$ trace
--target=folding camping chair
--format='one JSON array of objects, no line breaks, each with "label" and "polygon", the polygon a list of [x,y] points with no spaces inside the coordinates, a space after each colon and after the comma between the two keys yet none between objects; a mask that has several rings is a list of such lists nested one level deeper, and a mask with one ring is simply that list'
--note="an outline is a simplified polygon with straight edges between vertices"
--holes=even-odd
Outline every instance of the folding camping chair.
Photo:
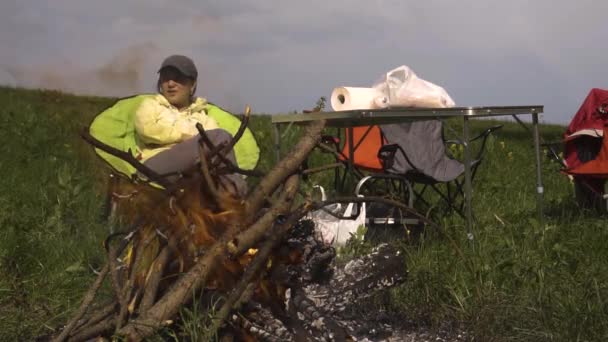
[{"label": "folding camping chair", "polygon": [[[173,175],[154,175],[153,179],[144,179],[137,175],[143,171],[135,168],[138,163],[129,163],[127,159],[135,160],[137,151],[136,134],[134,124],[134,116],[137,109],[144,100],[152,95],[146,94],[121,99],[112,106],[98,114],[83,132],[82,137],[94,146],[96,154],[110,167],[108,186],[104,209],[103,218],[110,218],[115,211],[117,202],[122,198],[126,198],[131,195],[118,192],[122,182],[141,183],[146,183],[156,188],[167,188],[170,184],[166,177]],[[233,147],[238,167],[243,170],[253,170],[258,163],[260,151],[254,136],[247,127],[240,139]],[[216,120],[220,128],[225,130],[233,136],[237,133],[241,123],[240,119],[212,104],[208,104],[206,110],[207,114]],[[150,174],[151,170],[144,170],[144,174]],[[115,153],[109,153],[107,148],[112,149]],[[145,169],[142,164],[136,167]]]},{"label": "folding camping chair", "polygon": [[[454,144],[463,146],[464,144],[457,140],[444,141],[442,122],[438,120],[434,120],[441,131],[442,157],[448,158],[450,163],[457,163],[462,166],[455,176],[448,179],[434,177],[416,165],[416,161],[411,159],[411,155],[404,146],[388,140],[386,133],[393,125],[353,127],[351,140],[348,127],[345,131],[345,138],[343,142],[340,137],[324,136],[322,140],[324,144],[332,146],[338,161],[345,165],[345,168],[335,168],[335,182],[337,191],[345,191],[346,179],[351,177],[366,183],[356,185],[360,192],[368,195],[383,191],[380,195],[385,195],[389,192],[396,191],[390,194],[403,203],[409,203],[413,207],[427,210],[433,207],[431,198],[427,194],[428,189],[435,193],[441,201],[445,203],[448,209],[453,210],[464,218],[464,180],[461,176],[464,172],[464,166],[449,154],[449,150],[445,146]],[[483,159],[486,144],[488,137],[503,125],[497,125],[489,128],[470,140],[470,143],[479,142],[478,147],[470,166],[473,180]],[[399,172],[394,168],[397,160],[407,165],[407,171]]]},{"label": "folding camping chair", "polygon": [[594,208],[604,212],[608,211],[608,192],[606,188],[608,175],[608,142],[606,138],[608,121],[608,90],[594,88],[589,93],[569,125],[564,135],[565,167],[562,171],[573,177],[575,186],[575,197],[580,206],[587,208]]},{"label": "folding camping chair", "polygon": [[[379,127],[374,125],[348,128],[344,130],[345,137],[343,142],[340,136],[323,135],[321,141],[322,151],[332,153],[341,167],[334,167],[334,188],[339,193],[352,193],[352,185],[356,196],[377,196],[398,201],[413,209],[414,194],[413,189],[409,181],[402,176],[384,172],[382,165],[377,155],[380,148],[387,143],[382,134]],[[417,225],[421,222],[417,219],[409,217],[408,213],[377,203],[370,202],[366,206],[366,223],[368,227],[372,226]],[[352,144],[347,143],[351,140],[349,132],[352,132]],[[350,182],[354,180],[356,184]]]}]

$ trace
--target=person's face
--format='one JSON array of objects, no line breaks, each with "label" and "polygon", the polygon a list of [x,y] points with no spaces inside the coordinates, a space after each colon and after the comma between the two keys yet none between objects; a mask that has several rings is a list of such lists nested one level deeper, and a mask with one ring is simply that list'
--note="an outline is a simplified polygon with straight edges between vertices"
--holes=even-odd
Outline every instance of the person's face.
[{"label": "person's face", "polygon": [[180,109],[186,107],[190,104],[191,97],[193,93],[196,83],[197,82],[189,78],[173,67],[166,67],[161,70],[159,78],[160,86],[160,92],[171,104]]}]

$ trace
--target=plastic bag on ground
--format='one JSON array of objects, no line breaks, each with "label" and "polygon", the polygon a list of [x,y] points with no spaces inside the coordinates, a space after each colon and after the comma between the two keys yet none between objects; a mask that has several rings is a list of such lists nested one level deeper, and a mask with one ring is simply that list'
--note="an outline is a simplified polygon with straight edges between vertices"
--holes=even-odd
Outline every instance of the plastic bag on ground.
[{"label": "plastic bag on ground", "polygon": [[[314,211],[308,214],[307,218],[312,220],[315,224],[315,228],[322,241],[327,244],[338,246],[344,245],[357,230],[359,226],[364,225],[366,216],[365,211],[365,203],[362,203],[358,216],[354,219],[340,219],[331,215],[328,211],[336,215],[350,217],[355,209],[356,203],[350,203],[343,209],[341,203],[337,203],[325,207],[325,208]],[[326,200],[324,189],[318,185],[313,188],[318,188],[321,192],[322,200]]]}]

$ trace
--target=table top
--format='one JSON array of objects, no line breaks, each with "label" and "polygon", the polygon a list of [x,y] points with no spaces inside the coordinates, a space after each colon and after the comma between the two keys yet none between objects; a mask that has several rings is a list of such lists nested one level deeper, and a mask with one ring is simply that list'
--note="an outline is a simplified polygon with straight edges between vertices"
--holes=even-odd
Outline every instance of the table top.
[{"label": "table top", "polygon": [[327,120],[327,126],[340,127],[375,124],[386,124],[431,119],[458,117],[485,117],[496,116],[543,113],[544,106],[540,105],[531,105],[527,106],[491,106],[469,107],[435,108],[401,108],[354,110],[329,112],[317,112],[302,114],[278,114],[272,116],[272,124],[286,123],[305,124],[314,121],[323,119]]}]

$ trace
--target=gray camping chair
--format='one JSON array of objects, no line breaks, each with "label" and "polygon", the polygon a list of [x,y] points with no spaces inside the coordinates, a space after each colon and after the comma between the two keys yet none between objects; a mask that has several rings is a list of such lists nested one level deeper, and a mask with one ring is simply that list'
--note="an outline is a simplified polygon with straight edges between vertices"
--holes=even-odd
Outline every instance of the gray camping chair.
[{"label": "gray camping chair", "polygon": [[[387,140],[392,143],[382,146],[378,153],[378,157],[381,161],[384,169],[387,173],[403,175],[413,186],[416,202],[430,208],[431,202],[425,194],[429,189],[435,194],[446,204],[448,209],[453,210],[464,218],[464,176],[464,165],[450,154],[450,149],[445,146],[456,145],[464,146],[464,142],[457,140],[444,140],[443,127],[441,120],[430,120],[394,125],[383,125],[381,129]],[[469,141],[470,145],[479,140],[479,145],[470,166],[471,172],[471,179],[474,180],[477,170],[483,159],[487,140],[491,133],[501,128],[502,124],[488,128]]]}]

